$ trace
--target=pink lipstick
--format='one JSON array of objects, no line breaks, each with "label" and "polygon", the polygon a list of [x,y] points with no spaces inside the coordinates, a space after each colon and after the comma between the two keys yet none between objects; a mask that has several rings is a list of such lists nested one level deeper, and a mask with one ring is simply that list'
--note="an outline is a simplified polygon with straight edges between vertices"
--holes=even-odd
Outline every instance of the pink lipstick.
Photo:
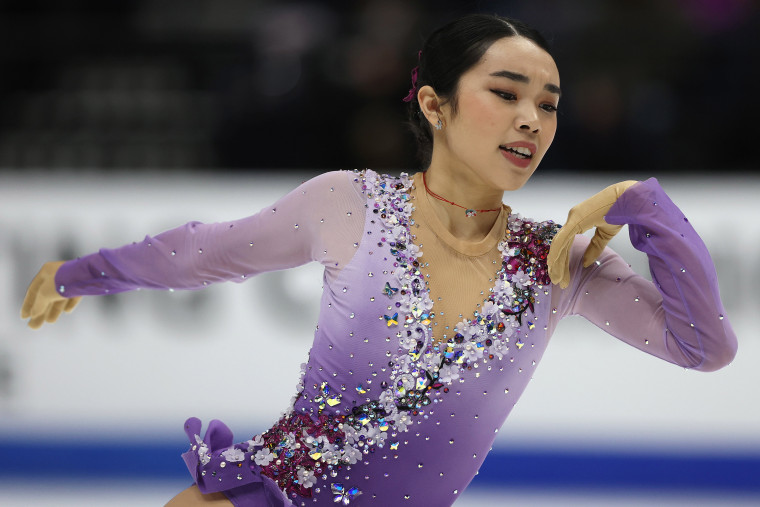
[{"label": "pink lipstick", "polygon": [[499,147],[502,154],[508,161],[521,168],[525,168],[529,166],[532,160],[533,156],[536,152],[537,148],[535,144],[529,142],[519,141],[520,142],[509,143]]}]

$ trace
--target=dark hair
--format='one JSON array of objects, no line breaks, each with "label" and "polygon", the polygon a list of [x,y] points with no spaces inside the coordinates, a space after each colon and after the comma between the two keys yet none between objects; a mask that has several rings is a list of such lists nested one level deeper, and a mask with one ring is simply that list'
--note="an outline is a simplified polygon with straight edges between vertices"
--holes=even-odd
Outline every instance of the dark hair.
[{"label": "dark hair", "polygon": [[[535,29],[519,21],[495,15],[472,14],[453,21],[438,29],[430,35],[424,44],[421,52],[417,77],[417,91],[421,86],[430,85],[446,104],[450,102],[454,115],[457,111],[457,94],[459,80],[463,74],[478,63],[484,54],[493,43],[503,38],[518,35],[528,39],[550,54],[550,49],[546,39]],[[416,93],[409,103],[409,125],[417,140],[418,158],[424,170],[431,163],[433,136],[429,123],[419,108]]]}]

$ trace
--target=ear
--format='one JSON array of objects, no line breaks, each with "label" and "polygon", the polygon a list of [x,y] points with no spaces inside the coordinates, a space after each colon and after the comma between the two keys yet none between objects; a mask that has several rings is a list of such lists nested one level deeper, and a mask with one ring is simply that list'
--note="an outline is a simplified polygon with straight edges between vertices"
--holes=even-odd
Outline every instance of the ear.
[{"label": "ear", "polygon": [[432,128],[436,125],[442,115],[441,106],[441,101],[431,86],[425,85],[418,90],[417,95],[419,105],[423,115],[424,115]]}]

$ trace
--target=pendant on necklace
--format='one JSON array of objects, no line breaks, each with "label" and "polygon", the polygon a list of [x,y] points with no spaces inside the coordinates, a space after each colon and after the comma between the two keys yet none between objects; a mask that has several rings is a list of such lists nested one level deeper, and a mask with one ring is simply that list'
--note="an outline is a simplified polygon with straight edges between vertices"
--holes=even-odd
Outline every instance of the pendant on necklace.
[{"label": "pendant on necklace", "polygon": [[465,213],[466,215],[466,217],[474,217],[477,215],[477,211],[473,209],[466,209]]}]

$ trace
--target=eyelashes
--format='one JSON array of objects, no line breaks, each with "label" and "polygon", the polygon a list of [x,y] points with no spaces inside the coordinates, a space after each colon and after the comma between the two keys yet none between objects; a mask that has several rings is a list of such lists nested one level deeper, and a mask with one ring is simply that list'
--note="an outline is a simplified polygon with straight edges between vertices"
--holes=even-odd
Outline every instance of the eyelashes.
[{"label": "eyelashes", "polygon": [[516,100],[516,96],[512,93],[498,90],[491,90],[492,92],[503,99],[507,101],[512,101]]},{"label": "eyelashes", "polygon": [[[508,102],[512,102],[517,100],[517,96],[513,93],[494,89],[491,92]],[[552,103],[545,103],[538,106],[543,110],[548,113],[552,114],[558,112],[558,106]]]},{"label": "eyelashes", "polygon": [[551,113],[555,113],[558,111],[558,107],[552,104],[541,104],[543,105],[539,106],[547,112]]}]

